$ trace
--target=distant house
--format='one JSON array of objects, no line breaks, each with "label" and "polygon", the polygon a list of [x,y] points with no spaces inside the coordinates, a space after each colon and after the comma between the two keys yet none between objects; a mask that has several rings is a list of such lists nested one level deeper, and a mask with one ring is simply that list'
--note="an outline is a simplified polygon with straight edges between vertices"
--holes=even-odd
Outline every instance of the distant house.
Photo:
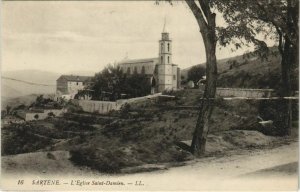
[{"label": "distant house", "polygon": [[74,99],[75,95],[77,94],[79,90],[83,90],[86,86],[90,84],[91,82],[92,77],[90,76],[85,76],[67,75],[63,75],[59,77],[56,82],[56,97],[59,98],[63,98],[68,100],[70,99]]}]

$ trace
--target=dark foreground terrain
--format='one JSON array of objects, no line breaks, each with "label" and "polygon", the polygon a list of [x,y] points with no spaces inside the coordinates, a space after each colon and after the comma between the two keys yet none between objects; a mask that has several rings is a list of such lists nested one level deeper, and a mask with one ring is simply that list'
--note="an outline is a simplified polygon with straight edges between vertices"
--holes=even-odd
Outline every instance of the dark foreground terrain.
[{"label": "dark foreground terrain", "polygon": [[[105,173],[117,173],[150,171],[183,164],[194,159],[186,146],[190,144],[197,116],[197,105],[201,91],[197,89],[191,89],[172,93],[176,98],[170,99],[162,98],[145,102],[127,105],[119,112],[113,112],[105,116],[80,112],[80,109],[75,109],[61,117],[52,117],[45,120],[33,121],[22,124],[12,124],[2,128],[2,143],[3,169],[11,172],[23,170],[27,172],[34,171],[31,165],[26,163],[26,158],[30,162],[38,161],[41,167],[38,171],[43,172],[64,170],[64,162],[69,162],[67,167],[74,171],[73,166],[78,170],[83,169],[88,169]],[[257,116],[261,110],[262,102],[247,100],[238,100],[226,101],[218,98],[211,121],[211,129],[207,144],[205,157],[220,157],[229,155],[234,151],[258,149],[265,150],[287,144],[296,139],[289,137],[280,137],[276,135],[278,127],[261,127],[257,122]],[[297,121],[295,121],[293,133],[298,133]],[[42,168],[44,162],[48,162],[48,169]],[[271,118],[273,113],[268,113]]]}]

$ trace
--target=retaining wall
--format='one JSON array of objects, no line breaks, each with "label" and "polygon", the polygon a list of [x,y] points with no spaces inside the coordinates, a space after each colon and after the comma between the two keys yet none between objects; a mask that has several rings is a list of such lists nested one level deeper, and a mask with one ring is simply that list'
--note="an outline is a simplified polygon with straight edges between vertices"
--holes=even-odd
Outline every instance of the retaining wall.
[{"label": "retaining wall", "polygon": [[[26,111],[22,112],[19,112],[18,115],[19,116],[25,120],[26,121],[38,120],[45,119],[48,117],[49,117],[49,113],[52,112],[55,116],[59,116],[63,114],[65,112],[64,109],[47,109],[43,110],[43,112],[36,112],[30,111],[24,112]],[[38,117],[36,120],[35,116],[38,115]]]},{"label": "retaining wall", "polygon": [[129,103],[134,103],[143,102],[146,100],[157,97],[162,94],[160,93],[158,94],[157,94],[141,97],[134,98],[128,99],[124,99],[118,100],[114,102],[107,101],[103,101],[85,100],[80,100],[74,99],[71,101],[75,104],[76,104],[81,107],[83,111],[93,113],[106,114],[111,111],[114,110],[120,110],[123,104],[124,105],[126,103],[131,104]]},{"label": "retaining wall", "polygon": [[239,97],[256,98],[262,98],[267,97],[265,98],[271,97],[274,91],[273,89],[251,89],[233,88],[217,88],[217,90],[216,94],[222,97]]},{"label": "retaining wall", "polygon": [[75,99],[71,101],[74,102],[72,103],[79,105],[82,109],[83,111],[93,113],[105,114],[113,110],[118,110],[121,108],[121,104],[119,104],[116,102],[102,101],[84,100],[77,100]]}]

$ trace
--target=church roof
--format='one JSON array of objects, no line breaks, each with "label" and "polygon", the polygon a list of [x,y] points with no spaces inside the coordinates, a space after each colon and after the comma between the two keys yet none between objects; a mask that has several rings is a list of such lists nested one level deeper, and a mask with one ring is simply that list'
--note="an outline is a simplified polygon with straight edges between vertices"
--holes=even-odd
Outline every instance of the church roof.
[{"label": "church roof", "polygon": [[127,64],[142,63],[157,62],[158,62],[158,58],[147,58],[143,59],[133,59],[127,60],[129,59],[121,61],[119,64]]}]

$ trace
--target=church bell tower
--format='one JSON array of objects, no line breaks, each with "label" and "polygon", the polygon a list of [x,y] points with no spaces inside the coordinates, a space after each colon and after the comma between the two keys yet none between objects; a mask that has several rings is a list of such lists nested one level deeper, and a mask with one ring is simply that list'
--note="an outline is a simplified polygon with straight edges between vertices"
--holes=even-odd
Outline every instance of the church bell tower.
[{"label": "church bell tower", "polygon": [[161,92],[165,90],[171,90],[172,88],[173,77],[172,68],[172,41],[169,37],[169,33],[165,31],[165,25],[162,34],[161,40],[159,40],[159,53],[158,72],[158,79],[157,86],[158,92]]}]

